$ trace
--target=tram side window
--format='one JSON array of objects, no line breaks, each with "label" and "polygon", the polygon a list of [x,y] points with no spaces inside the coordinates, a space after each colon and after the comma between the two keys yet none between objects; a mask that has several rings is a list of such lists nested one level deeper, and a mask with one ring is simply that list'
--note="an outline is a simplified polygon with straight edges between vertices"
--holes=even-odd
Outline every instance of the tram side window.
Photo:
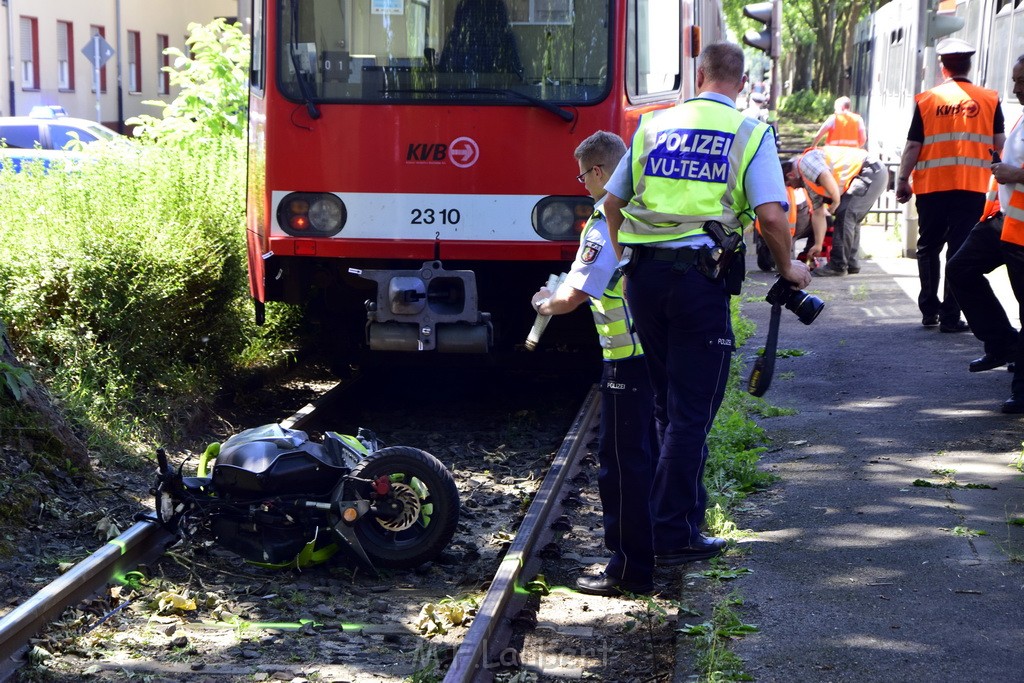
[{"label": "tram side window", "polygon": [[650,99],[657,95],[676,91],[680,88],[681,80],[680,68],[681,64],[680,49],[681,21],[678,3],[661,0],[636,0],[629,5],[627,23],[626,81],[628,95],[634,100]]},{"label": "tram side window", "polygon": [[253,90],[259,93],[263,92],[265,85],[265,46],[264,42],[265,36],[265,0],[256,0],[253,4],[250,73],[250,85]]},{"label": "tram side window", "polygon": [[886,73],[886,83],[885,92],[889,95],[897,96],[905,89],[903,79],[907,56],[908,41],[904,40],[904,29],[901,27],[891,32],[891,41],[888,47],[888,55]]}]

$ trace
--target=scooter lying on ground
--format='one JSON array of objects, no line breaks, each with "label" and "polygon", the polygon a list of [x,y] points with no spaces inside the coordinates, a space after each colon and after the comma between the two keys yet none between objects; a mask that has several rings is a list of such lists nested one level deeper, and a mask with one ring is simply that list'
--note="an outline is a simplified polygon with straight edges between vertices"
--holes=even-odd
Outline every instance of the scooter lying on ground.
[{"label": "scooter lying on ground", "polygon": [[271,424],[241,432],[220,444],[213,444],[201,455],[196,477],[187,477],[170,465],[164,449],[157,449],[158,471],[154,489],[157,520],[173,534],[189,538],[204,530],[212,532],[217,544],[255,564],[274,568],[304,567],[325,562],[342,549],[371,568],[411,569],[435,558],[450,543],[458,523],[460,503],[453,475],[439,460],[424,451],[407,446],[381,447],[372,431],[360,429],[356,437],[327,431],[321,442],[311,441],[306,432]]}]

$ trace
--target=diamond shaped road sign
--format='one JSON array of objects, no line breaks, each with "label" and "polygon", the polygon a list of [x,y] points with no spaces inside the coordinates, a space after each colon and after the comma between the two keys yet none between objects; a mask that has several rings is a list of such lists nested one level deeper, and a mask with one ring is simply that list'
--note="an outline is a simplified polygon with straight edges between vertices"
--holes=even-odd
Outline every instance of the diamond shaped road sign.
[{"label": "diamond shaped road sign", "polygon": [[100,34],[94,34],[80,52],[90,61],[94,68],[100,68],[113,56],[114,50],[105,40]]}]

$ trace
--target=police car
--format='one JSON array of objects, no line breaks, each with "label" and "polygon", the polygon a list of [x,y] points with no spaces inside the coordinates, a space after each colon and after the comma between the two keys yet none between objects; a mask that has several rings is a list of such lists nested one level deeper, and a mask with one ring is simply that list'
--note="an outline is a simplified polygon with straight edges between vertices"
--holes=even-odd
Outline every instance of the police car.
[{"label": "police car", "polygon": [[6,168],[10,164],[14,172],[20,171],[23,164],[39,161],[43,168],[49,168],[55,159],[74,160],[80,155],[78,141],[85,143],[114,140],[123,137],[104,126],[90,120],[68,117],[63,107],[47,106],[38,106],[33,108],[28,116],[0,117],[0,168]]}]

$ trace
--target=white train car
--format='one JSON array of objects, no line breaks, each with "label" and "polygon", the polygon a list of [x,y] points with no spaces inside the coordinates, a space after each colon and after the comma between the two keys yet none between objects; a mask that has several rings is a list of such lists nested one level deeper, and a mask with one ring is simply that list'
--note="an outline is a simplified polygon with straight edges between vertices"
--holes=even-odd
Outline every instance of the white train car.
[{"label": "white train car", "polygon": [[[869,149],[888,162],[898,161],[906,139],[914,104],[914,95],[939,83],[941,79],[934,50],[934,41],[927,41],[927,31],[921,28],[934,19],[934,11],[928,8],[927,0],[892,0],[860,22],[856,28],[851,93],[855,110],[864,116],[867,124]],[[948,36],[966,40],[977,48],[970,75],[973,82],[999,91],[1008,128],[1021,116],[1022,108],[1012,91],[1012,67],[1019,55],[1024,54],[1024,3],[1019,0],[945,0],[940,8],[941,15],[954,15],[964,20],[963,28]]]}]

